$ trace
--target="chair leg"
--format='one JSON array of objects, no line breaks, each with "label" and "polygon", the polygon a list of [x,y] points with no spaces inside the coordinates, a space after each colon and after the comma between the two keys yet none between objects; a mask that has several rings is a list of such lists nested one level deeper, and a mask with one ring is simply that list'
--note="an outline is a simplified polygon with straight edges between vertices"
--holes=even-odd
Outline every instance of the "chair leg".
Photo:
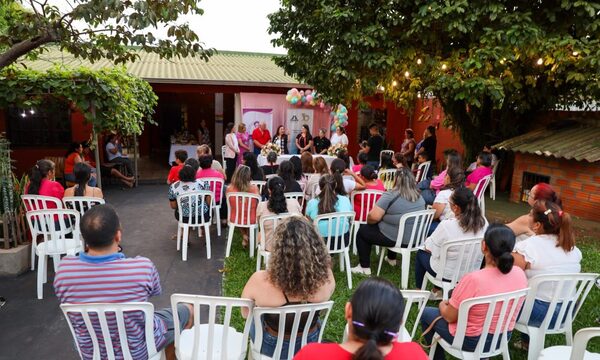
[{"label": "chair leg", "polygon": [[217,236],[220,237],[221,235],[221,227],[220,210],[219,208],[215,208],[216,225],[217,229]]},{"label": "chair leg", "polygon": [[233,225],[229,225],[228,236],[226,251],[226,257],[229,257],[231,249],[232,242],[235,228]]},{"label": "chair leg", "polygon": [[528,330],[530,339],[528,350],[528,360],[536,360],[539,356],[544,347],[545,338],[545,334],[539,330],[541,329],[528,326]]},{"label": "chair leg", "polygon": [[357,239],[357,235],[359,227],[356,223],[353,223],[352,242],[352,253],[355,255],[357,255],[357,247],[356,243]]},{"label": "chair leg", "polygon": [[348,284],[348,288],[351,289],[352,289],[352,275],[351,271],[350,262],[349,249],[346,249],[343,256],[345,263],[346,267],[346,271]]},{"label": "chair leg", "polygon": [[253,258],[254,256],[255,244],[255,230],[254,228],[250,228],[249,231],[249,254],[250,258]]},{"label": "chair leg", "polygon": [[52,256],[53,260],[53,266],[55,273],[57,272],[59,263],[60,263],[61,258],[60,255],[54,255]]},{"label": "chair leg", "polygon": [[260,250],[258,252],[257,250],[257,255],[256,268],[256,272],[260,271],[261,265],[261,260],[262,258]]},{"label": "chair leg", "polygon": [[205,224],[204,227],[205,237],[206,243],[207,259],[210,259],[211,257],[211,246],[210,231],[209,224]]},{"label": "chair leg", "polygon": [[383,261],[385,254],[387,249],[382,249],[380,255],[379,263],[377,272],[377,276],[379,276]]},{"label": "chair leg", "polygon": [[429,352],[429,359],[432,360],[434,359],[434,357],[438,344],[438,340],[439,336],[436,334],[434,334],[431,346]]},{"label": "chair leg", "polygon": [[189,234],[189,229],[191,229],[187,226],[186,225],[183,229],[182,250],[182,259],[183,261],[187,261],[188,240]]},{"label": "chair leg", "polygon": [[41,300],[42,298],[43,300],[43,285],[45,281],[44,278],[44,270],[47,266],[45,262],[46,258],[46,256],[41,254],[38,258],[37,289],[37,298]]},{"label": "chair leg", "polygon": [[36,252],[37,241],[36,240],[37,234],[32,234],[31,253],[31,271],[33,271],[35,270]]},{"label": "chair leg", "polygon": [[180,251],[181,247],[181,227],[178,223],[177,234],[176,243],[177,251]]},{"label": "chair leg", "polygon": [[342,273],[344,270],[344,261],[345,263],[344,253],[339,253],[340,270]]},{"label": "chair leg", "polygon": [[410,252],[408,253],[400,253],[402,261],[401,276],[401,289],[407,290],[408,286],[409,275],[410,265]]}]

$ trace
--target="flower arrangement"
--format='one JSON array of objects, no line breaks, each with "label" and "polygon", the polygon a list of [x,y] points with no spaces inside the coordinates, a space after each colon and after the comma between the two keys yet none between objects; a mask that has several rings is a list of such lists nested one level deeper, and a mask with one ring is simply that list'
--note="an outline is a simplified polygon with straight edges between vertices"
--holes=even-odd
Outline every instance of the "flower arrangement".
[{"label": "flower arrangement", "polygon": [[339,143],[335,145],[329,147],[327,151],[327,154],[331,156],[337,156],[340,151],[347,151],[347,145]]},{"label": "flower arrangement", "polygon": [[263,146],[261,150],[261,155],[266,157],[270,152],[274,152],[278,155],[281,155],[282,151],[280,146],[274,143],[269,142]]}]

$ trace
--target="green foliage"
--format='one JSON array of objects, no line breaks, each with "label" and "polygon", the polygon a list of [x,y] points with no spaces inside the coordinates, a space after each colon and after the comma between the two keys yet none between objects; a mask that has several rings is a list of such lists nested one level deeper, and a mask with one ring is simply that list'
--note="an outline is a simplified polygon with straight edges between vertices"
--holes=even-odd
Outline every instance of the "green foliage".
[{"label": "green foliage", "polygon": [[497,139],[517,133],[535,111],[555,108],[556,104],[583,106],[600,97],[600,1],[515,2],[503,0],[487,1],[350,0],[342,2],[330,1],[307,2],[298,0],[282,0],[281,8],[270,16],[270,32],[276,34],[273,43],[288,49],[288,55],[274,60],[289,73],[314,86],[336,103],[371,95],[382,88],[385,96],[406,108],[412,107],[419,92],[437,97],[443,106],[449,124],[457,127],[466,146],[479,150],[483,142]]},{"label": "green foliage", "polygon": [[151,117],[157,102],[157,97],[147,82],[126,73],[125,69],[120,67],[95,71],[85,68],[81,68],[70,70],[60,67],[54,67],[44,72],[11,67],[0,70],[0,108],[10,105],[29,108],[39,105],[46,97],[55,97],[63,99],[71,104],[83,113],[87,122],[92,124],[97,132],[116,130],[126,135],[141,134],[145,120],[154,123]]}]

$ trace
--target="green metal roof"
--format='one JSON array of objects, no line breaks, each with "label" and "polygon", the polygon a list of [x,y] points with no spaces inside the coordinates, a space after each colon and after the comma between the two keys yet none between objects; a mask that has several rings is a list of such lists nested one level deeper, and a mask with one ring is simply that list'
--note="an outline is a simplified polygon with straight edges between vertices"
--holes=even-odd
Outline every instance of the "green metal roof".
[{"label": "green metal roof", "polygon": [[[168,60],[162,59],[156,54],[151,54],[139,51],[140,59],[134,62],[125,64],[128,72],[151,83],[162,83],[216,85],[260,86],[288,88],[302,86],[296,79],[285,74],[284,70],[275,64],[272,59],[275,55],[269,54],[234,52],[221,51],[215,54],[206,62],[199,57],[176,58]],[[102,59],[92,64],[86,60],[76,59],[73,55],[61,51],[57,48],[50,48],[48,52],[43,53],[37,61],[24,61],[27,67],[42,71],[51,67],[55,64],[62,64],[68,67],[76,67],[83,66],[95,69],[110,67],[114,66],[110,60]]]},{"label": "green metal roof", "polygon": [[559,128],[548,127],[532,131],[527,133],[504,141],[494,146],[494,148],[544,156],[568,159],[573,159],[579,161],[585,160],[591,163],[600,161],[600,127],[596,126],[589,126],[575,123],[565,127]]}]

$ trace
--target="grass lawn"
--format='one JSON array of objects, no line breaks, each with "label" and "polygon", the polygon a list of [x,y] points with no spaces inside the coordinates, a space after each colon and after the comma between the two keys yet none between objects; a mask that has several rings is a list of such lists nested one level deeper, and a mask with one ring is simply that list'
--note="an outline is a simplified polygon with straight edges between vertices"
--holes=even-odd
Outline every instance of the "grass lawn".
[{"label": "grass lawn", "polygon": [[[247,251],[242,248],[239,233],[237,231],[232,248],[231,256],[225,260],[223,287],[223,296],[239,297],[247,280],[255,270],[256,258],[250,258]],[[347,287],[346,274],[339,271],[339,258],[336,257],[334,273],[336,281],[336,289],[332,297],[334,305],[327,324],[323,338],[326,341],[341,342],[344,328],[346,324],[344,317],[344,307],[352,292]],[[574,324],[574,333],[578,330],[585,327],[599,327],[600,309],[600,289],[593,288]],[[600,273],[600,237],[586,237],[579,240],[578,246],[583,254],[582,271]],[[400,266],[393,268],[384,262],[382,269],[381,276],[399,285],[400,279]],[[546,336],[546,347],[565,344],[565,336]],[[516,359],[527,359],[527,352],[511,348],[511,358]],[[591,340],[588,346],[588,350],[600,353],[600,339]],[[235,319],[231,321],[238,330],[243,329],[243,320],[238,312]],[[411,265],[409,288],[414,288],[414,258]],[[378,258],[373,250],[371,267],[374,274],[378,263]],[[355,288],[366,277],[353,275],[353,287]],[[351,265],[355,266],[358,262],[357,257],[351,256]],[[410,318],[407,329],[411,329],[412,322]],[[419,328],[415,337],[417,340],[421,332]],[[512,339],[519,338],[516,332]],[[433,301],[430,306],[438,306]]]}]

